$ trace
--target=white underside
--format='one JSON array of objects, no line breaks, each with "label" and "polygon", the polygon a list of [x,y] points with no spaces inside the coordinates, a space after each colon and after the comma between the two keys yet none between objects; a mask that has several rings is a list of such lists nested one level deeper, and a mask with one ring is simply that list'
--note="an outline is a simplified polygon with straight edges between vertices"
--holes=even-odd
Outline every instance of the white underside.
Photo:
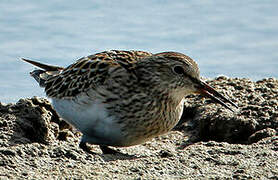
[{"label": "white underside", "polygon": [[[97,144],[111,145],[120,144],[124,140],[120,125],[117,123],[115,123],[115,117],[109,116],[105,107],[104,104],[99,101],[95,100],[94,101],[87,99],[83,99],[89,97],[82,97],[75,101],[68,99],[57,99],[53,98],[52,103],[54,108],[60,116],[79,130],[83,133],[83,137],[85,141],[90,143]],[[85,101],[87,103],[81,103]]]},{"label": "white underside", "polygon": [[180,120],[182,116],[184,107],[185,99],[186,98],[183,98],[177,107],[176,112],[177,110],[179,112],[179,116],[178,120]]}]

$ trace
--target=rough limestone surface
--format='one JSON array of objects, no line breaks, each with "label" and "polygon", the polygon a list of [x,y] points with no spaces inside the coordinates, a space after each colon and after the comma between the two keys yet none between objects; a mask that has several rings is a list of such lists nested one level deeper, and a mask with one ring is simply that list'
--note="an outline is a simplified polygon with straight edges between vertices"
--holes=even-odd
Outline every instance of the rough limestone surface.
[{"label": "rough limestone surface", "polygon": [[123,153],[114,155],[102,154],[98,146],[92,144],[92,150],[96,154],[89,154],[80,149],[78,143],[82,134],[61,119],[52,108],[48,100],[42,98],[20,99],[16,104],[6,104],[0,103],[0,179],[217,179],[278,179],[278,80],[273,78],[265,79],[255,82],[247,79],[219,77],[207,82],[238,105],[239,109],[232,112],[214,103],[208,99],[197,96],[187,96],[186,107],[182,119],[172,132],[154,139],[146,143],[132,147],[124,148],[115,148]]}]

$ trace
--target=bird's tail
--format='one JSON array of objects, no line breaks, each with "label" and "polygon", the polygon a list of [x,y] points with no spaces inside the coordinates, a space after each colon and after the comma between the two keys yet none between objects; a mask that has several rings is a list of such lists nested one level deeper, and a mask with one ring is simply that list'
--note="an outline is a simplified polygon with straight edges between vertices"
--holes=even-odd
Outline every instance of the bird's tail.
[{"label": "bird's tail", "polygon": [[62,67],[49,65],[40,63],[32,60],[21,58],[22,60],[31,64],[37,67],[41,68],[42,69],[37,69],[31,72],[30,73],[31,76],[38,82],[41,87],[45,87],[45,81],[51,77],[56,75],[60,73],[64,68]]}]

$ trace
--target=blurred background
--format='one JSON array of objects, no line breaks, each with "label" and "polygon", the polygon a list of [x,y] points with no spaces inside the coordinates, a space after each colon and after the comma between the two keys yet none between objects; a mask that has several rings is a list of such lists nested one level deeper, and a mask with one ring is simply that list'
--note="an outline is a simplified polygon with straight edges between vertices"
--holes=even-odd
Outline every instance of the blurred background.
[{"label": "blurred background", "polygon": [[187,54],[198,62],[201,71],[201,75],[208,78],[213,78],[220,75],[225,75],[231,77],[249,78],[254,81],[264,78],[278,76],[278,1],[274,0],[263,1],[259,0],[236,0],[230,1],[216,0],[212,1],[194,0],[144,0],[138,1],[120,0],[90,0],[77,1],[71,0],[52,0],[44,1],[30,0],[26,1],[18,0],[1,0],[0,5],[0,102],[15,102],[20,98],[36,96],[44,96],[43,91],[29,75],[29,71],[34,70],[32,66],[19,60],[20,56],[55,65],[66,66],[81,57],[111,49],[134,50],[142,50],[156,53],[164,51],[175,51]]}]

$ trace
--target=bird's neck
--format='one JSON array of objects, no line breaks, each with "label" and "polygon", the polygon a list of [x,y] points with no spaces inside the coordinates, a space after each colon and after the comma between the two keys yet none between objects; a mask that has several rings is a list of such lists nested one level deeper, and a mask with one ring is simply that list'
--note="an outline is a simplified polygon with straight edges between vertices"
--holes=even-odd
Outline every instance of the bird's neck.
[{"label": "bird's neck", "polygon": [[177,124],[181,117],[183,111],[184,105],[184,100],[185,100],[184,96],[183,96],[179,94],[172,94],[169,92],[165,92],[167,91],[163,92],[158,92],[156,97],[154,97],[158,99],[156,106],[157,107],[157,112],[155,113],[156,119],[160,119],[158,120],[163,123],[164,130],[168,131],[174,127]]}]

